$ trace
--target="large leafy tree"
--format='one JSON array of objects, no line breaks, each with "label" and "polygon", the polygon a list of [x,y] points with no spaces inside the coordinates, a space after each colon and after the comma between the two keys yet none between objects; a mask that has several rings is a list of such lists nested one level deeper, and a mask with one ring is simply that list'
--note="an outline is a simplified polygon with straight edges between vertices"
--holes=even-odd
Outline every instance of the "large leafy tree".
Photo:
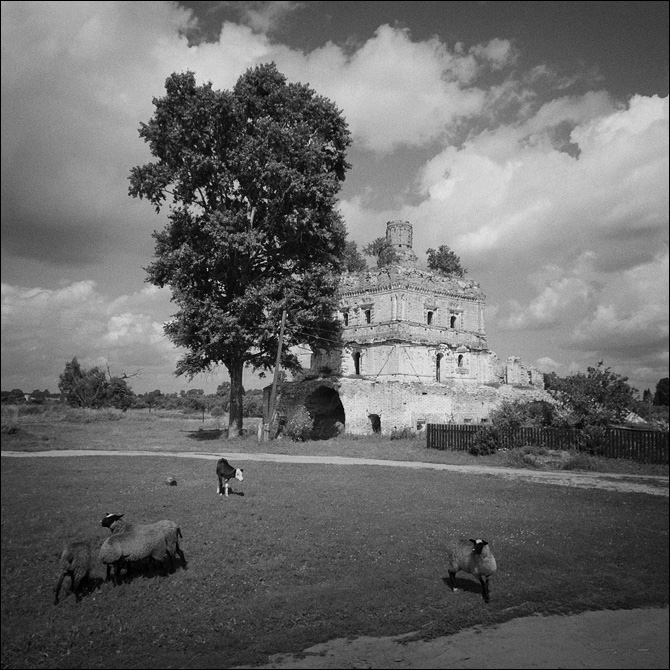
[{"label": "large leafy tree", "polygon": [[300,343],[322,343],[334,339],[339,325],[333,314],[346,239],[345,227],[336,209],[336,197],[349,165],[344,158],[351,139],[345,120],[335,105],[303,84],[289,83],[272,62],[247,71],[230,91],[215,91],[210,83],[197,86],[193,72],[171,75],[166,82],[166,96],[154,100],[154,117],[139,130],[157,161],[131,169],[129,194],[149,200],[158,211],[169,203],[168,225],[155,234],[155,260],[147,269],[149,282],[161,287],[169,286],[179,310],[164,328],[171,341],[188,351],[178,362],[176,373],[192,376],[224,364],[230,376],[229,434],[241,433],[243,410],[242,374],[245,366],[264,371],[274,368],[282,310],[287,314],[281,364],[292,370],[300,365],[288,347]]}]

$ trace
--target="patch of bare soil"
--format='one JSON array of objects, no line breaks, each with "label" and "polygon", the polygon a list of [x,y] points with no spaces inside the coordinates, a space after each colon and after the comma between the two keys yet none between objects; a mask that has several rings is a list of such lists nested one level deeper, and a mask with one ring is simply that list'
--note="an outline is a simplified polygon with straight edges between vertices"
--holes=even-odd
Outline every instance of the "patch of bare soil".
[{"label": "patch of bare soil", "polygon": [[413,635],[379,638],[363,637],[352,640],[338,639],[314,646],[297,655],[273,656],[268,664],[256,668],[417,668],[570,668],[657,669],[669,667],[668,636],[668,608],[588,612],[572,616],[536,616],[519,618],[492,628],[474,628],[449,636],[426,641],[407,641]]}]

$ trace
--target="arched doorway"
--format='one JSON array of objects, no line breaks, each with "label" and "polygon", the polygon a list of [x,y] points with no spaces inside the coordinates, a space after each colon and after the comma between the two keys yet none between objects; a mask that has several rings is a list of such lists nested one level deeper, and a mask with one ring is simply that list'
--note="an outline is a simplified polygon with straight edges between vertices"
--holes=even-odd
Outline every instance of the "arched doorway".
[{"label": "arched doorway", "polygon": [[305,407],[314,420],[314,426],[313,435],[314,439],[328,439],[336,436],[342,432],[345,422],[345,412],[338,393],[335,389],[324,386],[321,386],[305,398]]}]

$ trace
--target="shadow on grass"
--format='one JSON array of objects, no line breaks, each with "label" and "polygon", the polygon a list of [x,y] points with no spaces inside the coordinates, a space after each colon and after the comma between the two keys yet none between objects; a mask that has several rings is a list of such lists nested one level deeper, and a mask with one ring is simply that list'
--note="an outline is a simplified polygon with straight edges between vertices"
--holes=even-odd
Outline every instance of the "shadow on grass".
[{"label": "shadow on grass", "polygon": [[67,578],[63,584],[63,587],[60,591],[58,600],[53,604],[57,605],[61,603],[67,598],[73,597],[78,602],[99,590],[105,580],[99,577],[94,577],[89,575],[89,576],[82,580],[80,590],[78,595],[73,592],[71,578]]},{"label": "shadow on grass", "polygon": [[[240,491],[235,491],[231,488],[229,488],[229,495],[245,496],[244,492]],[[227,496],[222,495],[219,497],[224,498]]]},{"label": "shadow on grass", "polygon": [[[455,579],[455,585],[456,589],[470,592],[471,593],[475,593],[482,597],[482,589],[479,582],[469,578],[461,578],[457,576]],[[448,576],[441,578],[447,588],[451,589]]]},{"label": "shadow on grass", "polygon": [[[126,564],[120,576],[120,583],[128,583],[138,578],[149,579],[167,577],[173,574],[179,570],[188,570],[188,561],[184,558],[183,562],[175,557],[168,565],[167,574],[162,564],[155,562],[150,559],[145,559],[133,562],[132,565]],[[114,572],[111,572],[110,582],[115,583]],[[106,581],[101,579],[100,582]]]},{"label": "shadow on grass", "polygon": [[201,428],[196,431],[188,431],[188,438],[201,441],[214,440],[223,437],[227,437],[229,431],[221,429],[215,429],[205,430]]}]

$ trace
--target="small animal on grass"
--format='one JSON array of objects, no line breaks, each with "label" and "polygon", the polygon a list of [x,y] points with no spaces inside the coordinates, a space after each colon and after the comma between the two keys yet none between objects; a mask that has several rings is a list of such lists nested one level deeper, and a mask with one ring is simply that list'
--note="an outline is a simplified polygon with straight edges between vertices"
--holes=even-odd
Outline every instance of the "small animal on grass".
[{"label": "small animal on grass", "polygon": [[75,542],[67,542],[64,546],[59,561],[61,572],[55,587],[54,605],[58,604],[59,593],[65,576],[69,576],[71,581],[71,590],[75,595],[76,601],[79,602],[81,598],[81,588],[89,579],[92,563],[91,545],[90,541],[77,541]]},{"label": "small animal on grass", "polygon": [[183,552],[179,546],[179,537],[182,537],[181,530],[175,522],[167,520],[160,521],[153,524],[140,525],[132,524],[122,520],[123,515],[107,514],[102,520],[101,525],[110,528],[112,534],[104,542],[99,553],[99,558],[107,567],[106,579],[109,580],[112,565],[115,571],[115,584],[121,581],[120,573],[123,566],[129,569],[131,563],[148,558],[153,562],[161,564],[165,575],[168,575],[168,564],[172,570],[174,554],[179,554],[184,568],[186,564]]},{"label": "small animal on grass", "polygon": [[455,580],[456,573],[460,571],[466,572],[478,578],[481,584],[484,601],[488,604],[490,600],[489,587],[489,580],[495,573],[497,569],[496,561],[487,541],[480,539],[472,539],[468,540],[451,540],[447,546],[447,565],[449,576],[449,585],[452,591],[456,591]]},{"label": "small animal on grass", "polygon": [[239,482],[243,481],[243,469],[234,467],[224,458],[222,458],[217,461],[216,471],[218,479],[218,483],[217,494],[222,495],[229,496],[229,490],[232,491],[232,487],[229,486],[229,481],[236,478]]}]

